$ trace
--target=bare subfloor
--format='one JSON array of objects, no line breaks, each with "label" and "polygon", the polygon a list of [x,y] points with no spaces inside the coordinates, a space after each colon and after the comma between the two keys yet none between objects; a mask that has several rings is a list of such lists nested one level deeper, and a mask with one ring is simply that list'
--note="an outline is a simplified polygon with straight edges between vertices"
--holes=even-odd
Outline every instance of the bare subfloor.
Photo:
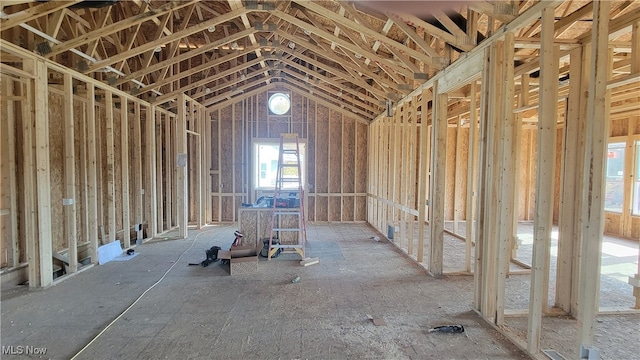
[{"label": "bare subfloor", "polygon": [[[79,352],[77,359],[372,359],[519,359],[528,357],[489,326],[472,311],[473,278],[469,276],[450,276],[439,279],[432,278],[389,242],[370,239],[379,234],[367,224],[320,224],[309,226],[307,255],[320,258],[319,264],[301,268],[298,257],[289,253],[271,261],[260,261],[258,274],[229,276],[228,269],[218,263],[205,267],[187,265],[203,259],[205,249],[215,245],[228,249],[235,227],[208,227],[200,231],[190,231],[188,239],[151,242],[135,248],[138,255],[126,262],[112,262],[89,269],[47,289],[30,291],[24,287],[3,289],[1,306],[3,359],[29,358],[23,354],[46,351],[43,356],[33,354],[30,358],[69,359]],[[599,316],[596,339],[605,359],[626,359],[638,353],[638,317]],[[572,322],[545,319],[546,332],[542,337],[573,348]],[[429,333],[431,327],[449,324],[464,324],[464,334]],[[386,324],[375,326],[370,317],[383,319]],[[517,331],[523,325],[511,320],[512,331]],[[297,284],[290,281],[297,276],[301,278]]]}]

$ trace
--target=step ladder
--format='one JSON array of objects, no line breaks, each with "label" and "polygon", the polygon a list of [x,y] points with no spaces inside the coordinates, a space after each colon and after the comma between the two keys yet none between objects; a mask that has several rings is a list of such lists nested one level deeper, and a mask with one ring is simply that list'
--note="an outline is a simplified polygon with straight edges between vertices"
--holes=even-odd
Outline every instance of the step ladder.
[{"label": "step ladder", "polygon": [[[272,209],[271,232],[269,242],[268,261],[279,250],[285,251],[294,250],[304,259],[305,255],[306,231],[306,219],[304,211],[304,195],[299,140],[296,133],[282,133],[280,139],[279,155]],[[294,244],[282,244],[287,238],[295,236],[298,241]],[[273,243],[274,235],[279,241],[277,245]]]}]

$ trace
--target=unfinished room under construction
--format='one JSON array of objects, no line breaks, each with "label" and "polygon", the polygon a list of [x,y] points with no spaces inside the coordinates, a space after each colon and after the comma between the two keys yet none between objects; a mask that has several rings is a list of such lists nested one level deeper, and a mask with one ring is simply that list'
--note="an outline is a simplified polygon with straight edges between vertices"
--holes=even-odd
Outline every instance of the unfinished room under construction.
[{"label": "unfinished room under construction", "polygon": [[387,1],[281,0],[1,0],[0,9],[0,237],[2,358],[116,359],[638,359],[640,349],[640,2],[624,0]]}]

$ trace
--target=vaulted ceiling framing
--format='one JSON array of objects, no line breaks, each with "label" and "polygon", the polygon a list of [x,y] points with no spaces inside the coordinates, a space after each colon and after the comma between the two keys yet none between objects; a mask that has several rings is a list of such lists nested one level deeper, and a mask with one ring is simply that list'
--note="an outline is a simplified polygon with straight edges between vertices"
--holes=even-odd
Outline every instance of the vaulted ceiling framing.
[{"label": "vaulted ceiling framing", "polygon": [[[364,2],[295,0],[291,1],[198,1],[194,0],[176,1],[45,1],[3,0],[0,27],[3,38],[10,39],[55,61],[142,98],[172,108],[170,100],[182,92],[208,106],[214,106],[273,83],[282,83],[299,92],[306,92],[366,120],[372,120],[382,113],[387,99],[398,101],[488,37],[539,1],[471,1],[446,10],[436,7],[425,17],[372,9]],[[579,0],[570,0],[557,7],[556,40],[565,50],[589,38],[592,2]],[[516,73],[532,73],[538,69],[540,21],[520,29],[516,37]],[[639,6],[631,1],[618,1],[615,6],[614,17],[638,17]],[[613,35],[612,42],[618,41],[614,54],[620,66],[630,39],[617,40]]]}]

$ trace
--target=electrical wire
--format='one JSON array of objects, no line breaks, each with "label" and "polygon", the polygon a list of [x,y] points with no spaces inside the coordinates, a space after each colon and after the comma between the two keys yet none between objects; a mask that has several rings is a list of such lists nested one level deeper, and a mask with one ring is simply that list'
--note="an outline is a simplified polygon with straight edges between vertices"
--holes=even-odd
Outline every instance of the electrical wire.
[{"label": "electrical wire", "polygon": [[162,277],[153,284],[147,289],[130,305],[121,313],[114,319],[101,331],[88,343],[73,356],[70,360],[74,360],[84,351],[89,347],[114,324],[120,319],[132,308],[150,291],[160,283],[167,275],[179,262],[179,261],[186,252],[192,249],[200,235],[219,230],[222,228],[234,227],[235,223],[231,225],[217,227],[214,229],[201,232],[196,235],[193,240],[190,246],[181,253],[176,260],[162,276]]}]

